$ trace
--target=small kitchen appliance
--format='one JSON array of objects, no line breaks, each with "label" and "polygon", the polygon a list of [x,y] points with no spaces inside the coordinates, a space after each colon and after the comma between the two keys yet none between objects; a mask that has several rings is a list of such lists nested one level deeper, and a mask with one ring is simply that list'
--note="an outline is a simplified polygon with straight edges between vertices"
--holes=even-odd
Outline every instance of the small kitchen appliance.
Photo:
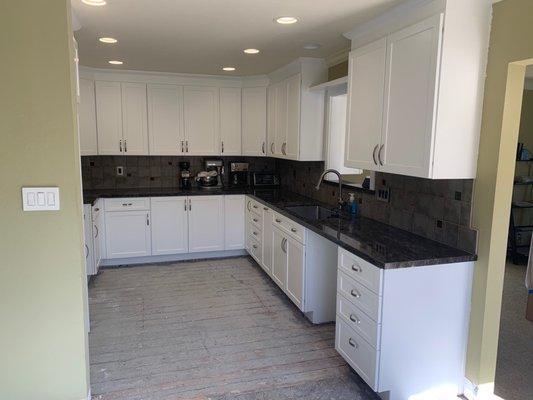
[{"label": "small kitchen appliance", "polygon": [[190,167],[190,163],[185,161],[186,162],[179,162],[179,170],[180,168],[179,180],[180,188],[183,189],[190,189],[191,187],[191,178]]},{"label": "small kitchen appliance", "polygon": [[249,185],[249,163],[245,162],[230,162],[229,185],[233,187],[244,187]]},{"label": "small kitchen appliance", "polygon": [[223,180],[222,178],[224,173],[223,162],[221,159],[209,159],[204,162],[205,170],[199,173],[198,174],[196,180],[200,188],[218,188],[222,186]]}]

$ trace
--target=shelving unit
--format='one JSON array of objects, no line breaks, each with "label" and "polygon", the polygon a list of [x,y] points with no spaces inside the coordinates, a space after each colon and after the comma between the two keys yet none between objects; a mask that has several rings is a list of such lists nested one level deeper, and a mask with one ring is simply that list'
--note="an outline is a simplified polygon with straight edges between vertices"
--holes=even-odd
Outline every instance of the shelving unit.
[{"label": "shelving unit", "polygon": [[[523,213],[529,212],[528,210],[533,209],[533,201],[525,200],[515,200],[516,194],[513,190],[513,201],[511,206],[509,230],[508,243],[508,253],[512,260],[516,264],[526,262],[529,254],[530,242],[528,239],[527,243],[523,243],[522,235],[526,233],[529,234],[533,232],[533,223],[525,224],[521,223],[517,223],[517,218],[524,219]],[[514,182],[514,188],[521,187],[533,187],[533,182]],[[521,164],[526,163],[533,163],[533,159],[527,160],[516,160],[516,162]],[[532,164],[528,164],[528,168],[531,169]]]}]

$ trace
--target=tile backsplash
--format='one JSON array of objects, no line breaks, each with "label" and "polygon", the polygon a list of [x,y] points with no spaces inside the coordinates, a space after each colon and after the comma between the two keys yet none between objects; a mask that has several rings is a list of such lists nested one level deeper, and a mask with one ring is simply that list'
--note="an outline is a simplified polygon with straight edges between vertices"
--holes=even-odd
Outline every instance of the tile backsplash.
[{"label": "tile backsplash", "polygon": [[[390,202],[379,201],[374,194],[366,191],[343,189],[343,199],[347,200],[350,192],[354,192],[360,204],[360,215],[400,228],[439,242],[471,252],[476,252],[477,231],[470,228],[471,206],[473,186],[473,180],[433,180],[382,173],[376,173],[376,189],[386,187],[390,189]],[[281,172],[282,185],[298,193],[335,206],[338,198],[336,185],[322,184],[319,191],[315,191],[315,186],[324,168],[324,162],[297,162],[286,160],[276,160],[276,169]]]}]

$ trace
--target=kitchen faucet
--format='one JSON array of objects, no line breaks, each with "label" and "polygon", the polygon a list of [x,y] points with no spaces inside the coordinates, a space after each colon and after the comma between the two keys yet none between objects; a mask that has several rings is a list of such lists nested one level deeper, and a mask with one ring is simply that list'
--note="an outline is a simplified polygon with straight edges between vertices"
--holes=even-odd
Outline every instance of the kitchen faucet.
[{"label": "kitchen faucet", "polygon": [[344,203],[342,199],[342,176],[339,171],[338,171],[334,169],[326,169],[321,175],[315,187],[315,190],[319,191],[322,182],[325,176],[329,173],[333,173],[337,175],[338,177],[339,186],[338,193],[338,203],[339,211],[342,211],[342,207]]}]

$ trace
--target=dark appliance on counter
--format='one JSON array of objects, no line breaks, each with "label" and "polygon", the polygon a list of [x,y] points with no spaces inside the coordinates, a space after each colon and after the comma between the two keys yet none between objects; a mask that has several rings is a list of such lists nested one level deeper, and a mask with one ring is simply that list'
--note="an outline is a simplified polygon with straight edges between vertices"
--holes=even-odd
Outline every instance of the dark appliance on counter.
[{"label": "dark appliance on counter", "polygon": [[204,161],[205,171],[200,172],[197,177],[196,180],[200,188],[220,188],[223,184],[223,176],[224,172],[223,161],[220,159],[208,159]]},{"label": "dark appliance on counter", "polygon": [[229,186],[234,187],[245,187],[250,184],[249,179],[249,163],[245,162],[230,162],[229,182]]},{"label": "dark appliance on counter", "polygon": [[191,187],[191,182],[190,163],[185,161],[183,162],[179,162],[179,167],[180,171],[179,178],[179,184],[181,189],[190,189]]},{"label": "dark appliance on counter", "polygon": [[252,179],[253,193],[260,196],[263,199],[267,201],[277,201],[280,196],[279,186],[280,188],[280,179],[279,175],[273,172],[254,172],[252,175]]}]

